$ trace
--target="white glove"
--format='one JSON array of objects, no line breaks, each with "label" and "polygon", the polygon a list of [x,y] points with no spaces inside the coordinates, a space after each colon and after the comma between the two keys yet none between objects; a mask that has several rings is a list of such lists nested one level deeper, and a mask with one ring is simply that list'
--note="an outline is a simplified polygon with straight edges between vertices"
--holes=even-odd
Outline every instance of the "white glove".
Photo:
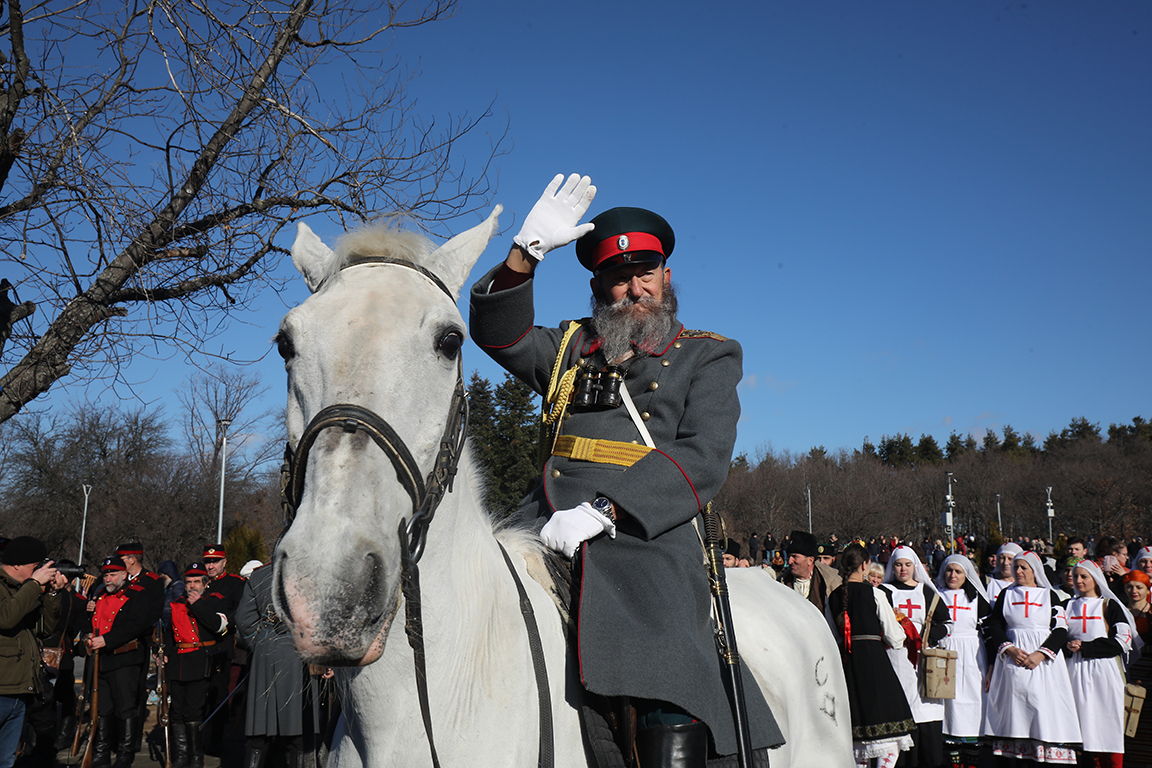
[{"label": "white glove", "polygon": [[606,531],[612,539],[616,536],[616,526],[609,518],[595,510],[590,503],[586,502],[574,508],[554,512],[541,531],[541,538],[546,546],[570,558],[574,555],[580,543],[588,540]]},{"label": "white glove", "polygon": [[570,243],[594,229],[594,224],[577,225],[594,198],[596,190],[588,176],[581,177],[577,174],[571,174],[565,182],[563,174],[557,174],[527,216],[520,231],[514,238],[514,242],[537,260],[542,260],[547,252]]}]

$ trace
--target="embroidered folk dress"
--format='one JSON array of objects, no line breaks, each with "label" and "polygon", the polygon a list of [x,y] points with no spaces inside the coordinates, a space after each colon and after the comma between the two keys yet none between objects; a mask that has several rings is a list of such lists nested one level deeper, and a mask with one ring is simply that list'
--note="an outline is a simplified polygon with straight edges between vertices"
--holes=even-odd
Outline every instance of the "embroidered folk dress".
[{"label": "embroidered folk dress", "polygon": [[[993,754],[1025,758],[1040,762],[1076,764],[1076,756],[1074,746],[1082,740],[1067,667],[1057,656],[1067,640],[1066,611],[1049,588],[1012,585],[1002,590],[988,620],[991,648],[997,649],[988,693],[984,733],[992,738]],[[1002,652],[1013,645],[1029,653],[1039,650],[1050,658],[1031,670],[1016,664]]]},{"label": "embroidered folk dress", "polygon": [[986,698],[983,688],[983,681],[987,668],[985,649],[978,631],[978,624],[987,617],[990,609],[974,584],[970,595],[966,589],[942,590],[941,598],[952,619],[948,635],[941,644],[943,648],[957,651],[956,697],[944,700],[943,733],[947,736],[970,739],[981,736]]},{"label": "embroidered folk dress", "polygon": [[1078,711],[1084,752],[1124,753],[1124,681],[1118,662],[1120,656],[1132,649],[1132,631],[1123,612],[1115,602],[1101,597],[1077,597],[1070,601],[1067,608],[1069,639],[1082,641],[1081,650],[1070,655],[1067,661],[1073,695]]}]

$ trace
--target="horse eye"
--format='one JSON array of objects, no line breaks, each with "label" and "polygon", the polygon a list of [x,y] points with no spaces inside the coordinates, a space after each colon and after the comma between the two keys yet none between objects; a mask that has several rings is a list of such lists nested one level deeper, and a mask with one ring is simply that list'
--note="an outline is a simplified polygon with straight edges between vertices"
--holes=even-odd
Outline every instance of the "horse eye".
[{"label": "horse eye", "polygon": [[286,362],[292,358],[295,354],[294,346],[289,335],[282,331],[276,335],[277,350],[279,354]]},{"label": "horse eye", "polygon": [[438,350],[450,360],[455,359],[459,352],[463,343],[463,335],[457,331],[449,331],[440,340],[438,344]]}]

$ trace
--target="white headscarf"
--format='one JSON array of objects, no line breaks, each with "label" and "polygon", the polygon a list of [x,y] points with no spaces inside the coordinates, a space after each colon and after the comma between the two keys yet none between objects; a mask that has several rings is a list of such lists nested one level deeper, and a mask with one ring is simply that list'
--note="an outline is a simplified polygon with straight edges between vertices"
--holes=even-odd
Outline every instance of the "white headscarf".
[{"label": "white headscarf", "polygon": [[1051,584],[1048,580],[1041,561],[1038,555],[1033,552],[1023,552],[1015,556],[1013,560],[1013,569],[1017,561],[1023,560],[1030,566],[1034,573],[1037,587],[1043,587],[1051,590],[1053,588]]},{"label": "white headscarf", "polygon": [[979,594],[983,594],[982,586],[979,577],[973,564],[967,556],[959,554],[954,554],[947,557],[943,562],[939,570],[935,583],[939,590],[943,590],[948,589],[945,579],[945,573],[949,565],[954,564],[959,564],[963,567],[965,574],[966,582],[972,584]]},{"label": "white headscarf", "polygon": [[1144,559],[1152,559],[1152,547],[1144,547],[1138,551],[1136,555],[1132,559],[1129,566],[1130,570],[1138,569],[1139,562]]},{"label": "white headscarf", "polygon": [[264,564],[259,560],[254,559],[245,563],[240,570],[240,575],[244,578],[249,578],[254,570],[262,566]]},{"label": "white headscarf", "polygon": [[1006,542],[998,550],[997,555],[1002,554],[1011,554],[1014,556],[1022,554],[1023,550],[1018,544],[1011,542]]},{"label": "white headscarf", "polygon": [[[1097,564],[1090,560],[1083,560],[1075,564],[1074,568],[1081,568],[1091,575],[1096,584],[1099,595],[1104,598],[1111,600],[1120,607],[1130,628],[1134,650],[1140,650],[1143,646],[1143,642],[1136,630],[1134,618],[1124,601],[1120,599],[1111,591],[1101,570]],[[1078,589],[1075,595],[1082,597]]]},{"label": "white headscarf", "polygon": [[897,560],[902,559],[908,559],[913,563],[915,580],[920,583],[925,584],[928,589],[936,590],[935,585],[916,553],[911,547],[901,546],[892,551],[886,567],[884,579],[884,583],[894,583],[894,567]]}]

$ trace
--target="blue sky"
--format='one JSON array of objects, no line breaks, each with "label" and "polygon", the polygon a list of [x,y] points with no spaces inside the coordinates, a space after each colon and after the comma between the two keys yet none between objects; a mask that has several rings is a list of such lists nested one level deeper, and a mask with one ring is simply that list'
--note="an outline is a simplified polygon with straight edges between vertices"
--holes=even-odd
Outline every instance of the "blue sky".
[{"label": "blue sky", "polygon": [[[745,348],[738,452],[850,448],[891,433],[932,434],[942,444],[952,430],[977,436],[1007,424],[1042,438],[1080,415],[1106,426],[1152,415],[1151,303],[1147,300],[1152,260],[1152,3],[771,2],[714,4],[462,0],[454,17],[396,35],[393,51],[420,74],[411,87],[421,114],[438,118],[493,109],[488,131],[508,137],[493,170],[505,233],[491,244],[473,276],[502,258],[523,217],[554,173],[587,173],[600,190],[589,215],[622,204],[661,212],[677,232],[677,248],[670,261],[685,324],[738,338]],[[537,323],[549,325],[587,313],[587,278],[570,247],[550,254],[537,274]],[[271,292],[210,348],[253,359],[264,354],[285,307],[306,297],[300,281],[282,295]],[[192,369],[139,359],[131,371],[143,399],[176,405],[172,391]],[[283,371],[274,352],[256,367],[269,385],[269,405],[282,403]],[[464,365],[498,382],[501,372],[471,345]],[[481,163],[488,138],[460,147],[470,165]],[[329,241],[336,233],[325,221],[308,222]],[[479,217],[452,223],[453,232],[471,226]],[[51,405],[77,393],[63,392],[46,398]]]}]

